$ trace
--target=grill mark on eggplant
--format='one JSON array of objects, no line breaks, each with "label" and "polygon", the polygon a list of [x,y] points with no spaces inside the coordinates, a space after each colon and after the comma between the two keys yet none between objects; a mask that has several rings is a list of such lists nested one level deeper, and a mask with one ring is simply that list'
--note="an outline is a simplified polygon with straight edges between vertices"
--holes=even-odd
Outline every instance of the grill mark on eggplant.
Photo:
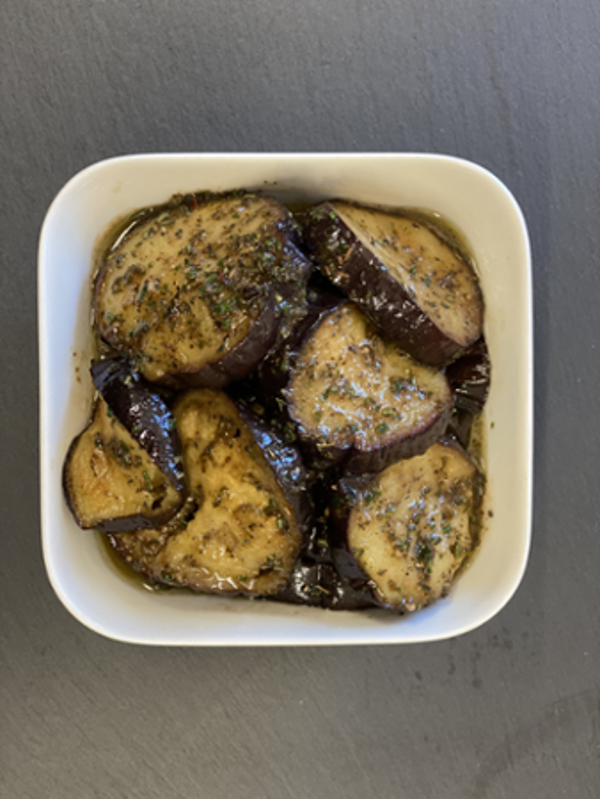
[{"label": "grill mark on eggplant", "polygon": [[352,299],[385,335],[422,362],[435,366],[443,366],[480,336],[483,317],[483,302],[477,279],[467,260],[455,249],[445,242],[423,221],[375,208],[364,207],[341,201],[333,201],[318,206],[304,215],[304,236],[320,268],[348,297]]}]

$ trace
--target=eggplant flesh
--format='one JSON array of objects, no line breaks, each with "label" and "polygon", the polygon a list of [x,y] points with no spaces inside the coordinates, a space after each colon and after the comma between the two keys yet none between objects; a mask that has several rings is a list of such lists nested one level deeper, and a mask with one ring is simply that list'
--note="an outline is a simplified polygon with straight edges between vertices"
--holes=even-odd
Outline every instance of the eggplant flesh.
[{"label": "eggplant flesh", "polygon": [[348,510],[340,524],[335,555],[342,571],[354,566],[354,585],[359,585],[363,574],[365,587],[369,586],[378,604],[402,612],[410,612],[426,606],[446,595],[454,579],[478,543],[478,528],[483,478],[462,447],[449,440],[441,440],[430,447],[425,454],[392,465],[374,478],[358,478],[340,485],[348,504]]},{"label": "eggplant flesh", "polygon": [[67,502],[79,526],[85,529],[97,529],[102,531],[156,528],[176,514],[183,501],[183,492],[173,486],[149,455],[120,423],[101,397],[97,402],[91,423],[72,443],[64,464],[63,483]]},{"label": "eggplant flesh", "polygon": [[[153,547],[149,558],[140,559],[143,550],[134,533],[113,534],[110,542],[136,568],[157,582],[210,593],[269,595],[282,590],[288,581],[303,541],[302,527],[307,521],[304,511],[296,516],[299,501],[296,495],[290,503],[269,461],[276,456],[271,442],[269,459],[265,454],[236,406],[224,393],[208,389],[199,389],[184,393],[174,407],[184,453],[184,463],[190,488],[190,499],[179,518],[152,543],[143,532],[144,545]],[[299,493],[300,476],[296,474],[292,494]]]},{"label": "eggplant flesh", "polygon": [[349,298],[353,300],[383,333],[418,360],[433,366],[444,366],[480,336],[483,316],[483,302],[476,275],[465,257],[422,221],[412,217],[335,200],[318,206],[305,215],[305,238],[320,268]]},{"label": "eggplant flesh", "polygon": [[185,483],[181,445],[174,417],[164,399],[146,383],[141,379],[139,374],[132,369],[128,361],[122,358],[116,358],[94,363],[90,369],[94,385],[117,419],[137,442],[148,454],[175,490],[182,492],[185,488]]},{"label": "eggplant flesh", "polygon": [[357,473],[382,469],[388,462],[421,453],[444,432],[451,409],[452,397],[449,385],[443,373],[419,363],[377,335],[375,329],[353,304],[345,302],[320,318],[318,326],[312,328],[291,371],[291,378],[285,391],[289,414],[296,424],[301,438],[312,445],[325,458],[342,464],[346,472]]},{"label": "eggplant flesh", "polygon": [[325,317],[333,310],[344,302],[344,298],[329,291],[309,286],[307,293],[307,299],[302,316],[298,318],[294,327],[286,339],[282,341],[278,347],[274,348],[268,356],[260,365],[257,371],[259,382],[259,391],[267,405],[279,408],[285,404],[285,390],[302,349]]},{"label": "eggplant flesh", "polygon": [[304,300],[303,293],[312,265],[296,246],[291,214],[273,198],[235,192],[186,201],[155,214],[146,214],[120,237],[108,255],[96,279],[94,298],[95,323],[102,338],[115,350],[136,360],[136,364],[148,380],[183,388],[190,384],[221,387],[248,374],[263,358]]}]

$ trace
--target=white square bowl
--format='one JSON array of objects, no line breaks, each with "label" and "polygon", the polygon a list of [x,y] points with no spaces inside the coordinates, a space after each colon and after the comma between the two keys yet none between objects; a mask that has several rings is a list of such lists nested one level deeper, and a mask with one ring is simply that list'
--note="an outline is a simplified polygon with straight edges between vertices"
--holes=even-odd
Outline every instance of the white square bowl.
[{"label": "white square bowl", "polygon": [[[497,178],[477,165],[456,158],[423,154],[169,154],[123,157],[100,162],[80,172],[58,194],[46,216],[39,244],[39,315],[42,533],[44,557],[51,584],[66,608],[86,626],[105,636],[126,642],[162,645],[308,645],[414,643],[458,636],[486,622],[506,604],[519,585],[526,566],[530,540],[532,460],[532,318],[530,254],[526,225],[515,199]],[[69,443],[88,421],[92,391],[89,377],[91,266],[95,242],[112,221],[136,209],[168,200],[173,193],[236,188],[264,189],[285,201],[312,201],[341,197],[369,204],[416,207],[439,212],[464,233],[474,253],[486,303],[485,331],[492,361],[492,387],[484,413],[488,485],[486,507],[491,511],[480,549],[447,598],[418,613],[400,618],[384,611],[343,612],[174,591],[150,593],[109,567],[95,534],[78,529],[65,504],[62,488],[62,465]]]}]

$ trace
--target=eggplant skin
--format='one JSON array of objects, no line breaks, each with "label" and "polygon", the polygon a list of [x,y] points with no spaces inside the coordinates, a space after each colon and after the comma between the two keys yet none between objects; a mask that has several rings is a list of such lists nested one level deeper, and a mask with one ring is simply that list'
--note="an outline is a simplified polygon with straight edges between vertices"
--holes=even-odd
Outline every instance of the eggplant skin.
[{"label": "eggplant skin", "polygon": [[183,457],[181,443],[174,416],[161,396],[134,371],[127,359],[119,357],[93,363],[90,371],[94,385],[118,420],[138,443],[143,448],[165,476],[173,488],[179,492],[185,492],[185,477],[183,469]]},{"label": "eggplant skin", "polygon": [[[434,321],[432,311],[422,303],[418,304],[409,277],[407,287],[394,277],[378,256],[377,242],[373,241],[368,245],[353,232],[343,217],[343,209],[358,207],[347,203],[334,201],[324,203],[307,212],[302,221],[305,242],[318,267],[365,313],[384,335],[418,360],[431,366],[442,367],[454,359],[480,335],[483,315],[483,301],[474,273],[458,253],[452,253],[463,265],[470,278],[470,301],[475,307],[458,338],[449,335]],[[417,269],[416,263],[422,258],[415,256],[411,269]],[[364,208],[364,214],[381,209]],[[422,279],[431,282],[432,278],[428,275]],[[394,241],[394,248],[399,249],[398,243]]]},{"label": "eggplant skin", "polygon": [[174,488],[148,454],[119,422],[103,400],[99,397],[90,423],[81,434],[74,439],[68,451],[63,468],[63,488],[66,502],[78,525],[83,529],[94,529],[106,532],[134,530],[150,528],[154,530],[164,524],[176,514],[184,501],[184,492]]},{"label": "eggplant skin", "polygon": [[332,544],[334,561],[340,573],[345,575],[352,586],[369,590],[377,605],[403,613],[416,611],[447,595],[456,576],[462,569],[479,542],[484,479],[465,451],[456,441],[444,437],[420,457],[393,464],[381,473],[341,480],[337,488],[337,502],[333,505],[334,527]]},{"label": "eggplant skin", "polygon": [[306,542],[310,533],[313,516],[313,508],[308,487],[308,475],[298,449],[286,441],[279,435],[274,427],[269,425],[259,416],[247,408],[244,404],[236,403],[237,409],[255,441],[271,468],[279,485],[284,493],[287,502],[292,510],[297,526]]},{"label": "eggplant skin", "polygon": [[462,356],[447,367],[446,374],[450,382],[455,399],[455,407],[476,414],[481,412],[488,397],[491,380],[491,364],[488,349],[485,340],[482,336],[476,343],[463,352]]},{"label": "eggplant skin", "polygon": [[445,435],[455,439],[466,451],[469,447],[474,420],[474,416],[473,412],[464,408],[455,405],[446,430]]}]

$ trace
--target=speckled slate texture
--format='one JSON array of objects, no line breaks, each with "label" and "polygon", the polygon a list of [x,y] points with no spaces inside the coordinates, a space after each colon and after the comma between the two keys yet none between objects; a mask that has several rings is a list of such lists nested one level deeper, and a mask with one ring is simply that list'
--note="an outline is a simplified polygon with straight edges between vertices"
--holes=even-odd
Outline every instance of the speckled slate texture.
[{"label": "speckled slate texture", "polygon": [[[265,799],[441,797],[448,799],[595,799],[600,793],[600,579],[599,405],[600,203],[600,5],[594,0],[429,0],[318,0],[238,3],[231,0],[45,0],[3,0],[0,10],[0,324],[2,375],[0,386],[2,553],[0,560],[0,796],[10,799],[58,799],[183,797]],[[37,450],[36,246],[42,218],[54,194],[77,170],[104,157],[133,151],[429,151],[456,155],[480,162],[505,181],[525,209],[534,255],[536,375],[535,535],[529,568],[519,593],[497,618],[464,638],[425,646],[377,648],[237,650],[144,649],[113,643],[85,630],[58,604],[46,579],[40,549]]]}]

